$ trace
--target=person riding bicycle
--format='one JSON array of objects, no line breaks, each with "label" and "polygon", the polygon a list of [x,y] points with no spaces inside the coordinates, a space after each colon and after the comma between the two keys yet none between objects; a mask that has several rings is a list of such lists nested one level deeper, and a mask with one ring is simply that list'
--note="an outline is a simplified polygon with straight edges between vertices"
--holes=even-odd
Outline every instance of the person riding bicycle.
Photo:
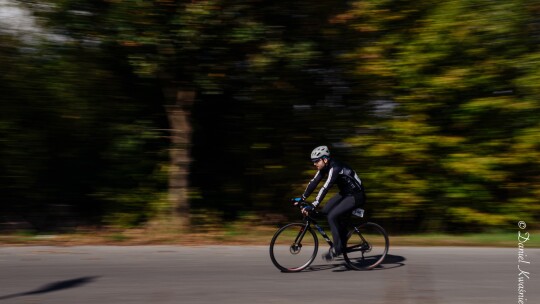
[{"label": "person riding bicycle", "polygon": [[331,248],[327,253],[323,255],[323,259],[329,261],[342,254],[344,250],[343,245],[345,243],[347,235],[347,228],[343,220],[356,208],[362,207],[366,200],[364,188],[361,180],[352,168],[330,157],[330,152],[328,146],[319,146],[314,149],[311,154],[311,160],[318,170],[314,177],[309,183],[301,199],[306,200],[313,192],[324,177],[327,176],[326,181],[319,191],[318,194],[312,204],[302,209],[302,213],[305,215],[312,211],[320,204],[331,187],[336,183],[339,189],[339,193],[329,199],[322,210],[322,213],[327,215],[328,222],[330,226],[334,243],[334,248]]}]

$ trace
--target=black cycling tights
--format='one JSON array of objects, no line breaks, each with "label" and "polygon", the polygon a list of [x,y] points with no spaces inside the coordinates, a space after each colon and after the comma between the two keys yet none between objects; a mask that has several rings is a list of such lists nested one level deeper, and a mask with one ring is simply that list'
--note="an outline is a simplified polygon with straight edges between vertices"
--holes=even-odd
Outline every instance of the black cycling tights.
[{"label": "black cycling tights", "polygon": [[354,209],[363,205],[364,201],[363,197],[356,197],[352,195],[343,196],[339,194],[337,194],[330,199],[323,208],[322,213],[326,214],[331,229],[334,245],[335,254],[339,255],[343,253],[343,247],[348,233],[345,221]]}]

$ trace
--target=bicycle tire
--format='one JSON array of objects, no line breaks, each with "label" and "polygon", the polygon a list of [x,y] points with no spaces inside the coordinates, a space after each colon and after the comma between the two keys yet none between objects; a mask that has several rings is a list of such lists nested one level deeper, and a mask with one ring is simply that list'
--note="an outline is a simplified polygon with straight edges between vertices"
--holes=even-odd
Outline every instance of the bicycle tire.
[{"label": "bicycle tire", "polygon": [[[273,263],[277,268],[283,272],[299,272],[306,268],[313,262],[316,257],[318,249],[318,239],[314,231],[309,227],[306,228],[306,224],[302,223],[291,223],[280,228],[274,235],[269,246],[270,256]],[[298,240],[298,238],[303,234],[302,239]]]},{"label": "bicycle tire", "polygon": [[389,249],[389,239],[385,230],[378,224],[367,222],[351,230],[347,236],[346,249],[343,255],[348,267],[354,270],[371,270],[378,266],[384,261]]}]

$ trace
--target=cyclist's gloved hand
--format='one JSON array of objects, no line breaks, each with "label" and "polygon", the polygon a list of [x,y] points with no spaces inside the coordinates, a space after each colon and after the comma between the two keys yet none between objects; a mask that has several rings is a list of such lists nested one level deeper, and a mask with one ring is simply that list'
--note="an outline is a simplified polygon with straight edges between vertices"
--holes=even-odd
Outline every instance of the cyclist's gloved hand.
[{"label": "cyclist's gloved hand", "polygon": [[309,205],[303,208],[302,209],[302,214],[306,215],[306,216],[315,209],[315,206],[311,205]]},{"label": "cyclist's gloved hand", "polygon": [[293,201],[295,206],[304,201],[304,198],[302,197],[296,197],[291,200]]}]

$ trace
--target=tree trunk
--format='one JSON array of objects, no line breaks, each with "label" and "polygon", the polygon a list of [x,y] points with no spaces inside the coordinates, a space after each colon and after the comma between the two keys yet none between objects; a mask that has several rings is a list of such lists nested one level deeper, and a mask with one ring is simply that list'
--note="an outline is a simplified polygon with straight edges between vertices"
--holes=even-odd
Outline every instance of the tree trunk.
[{"label": "tree trunk", "polygon": [[181,226],[186,227],[190,226],[190,207],[188,198],[189,180],[190,154],[191,144],[191,135],[192,131],[190,119],[191,109],[195,96],[195,91],[181,89],[176,91],[175,104],[166,106],[170,127],[171,146],[169,152],[170,158],[168,199],[172,208],[173,217],[178,220]]}]

